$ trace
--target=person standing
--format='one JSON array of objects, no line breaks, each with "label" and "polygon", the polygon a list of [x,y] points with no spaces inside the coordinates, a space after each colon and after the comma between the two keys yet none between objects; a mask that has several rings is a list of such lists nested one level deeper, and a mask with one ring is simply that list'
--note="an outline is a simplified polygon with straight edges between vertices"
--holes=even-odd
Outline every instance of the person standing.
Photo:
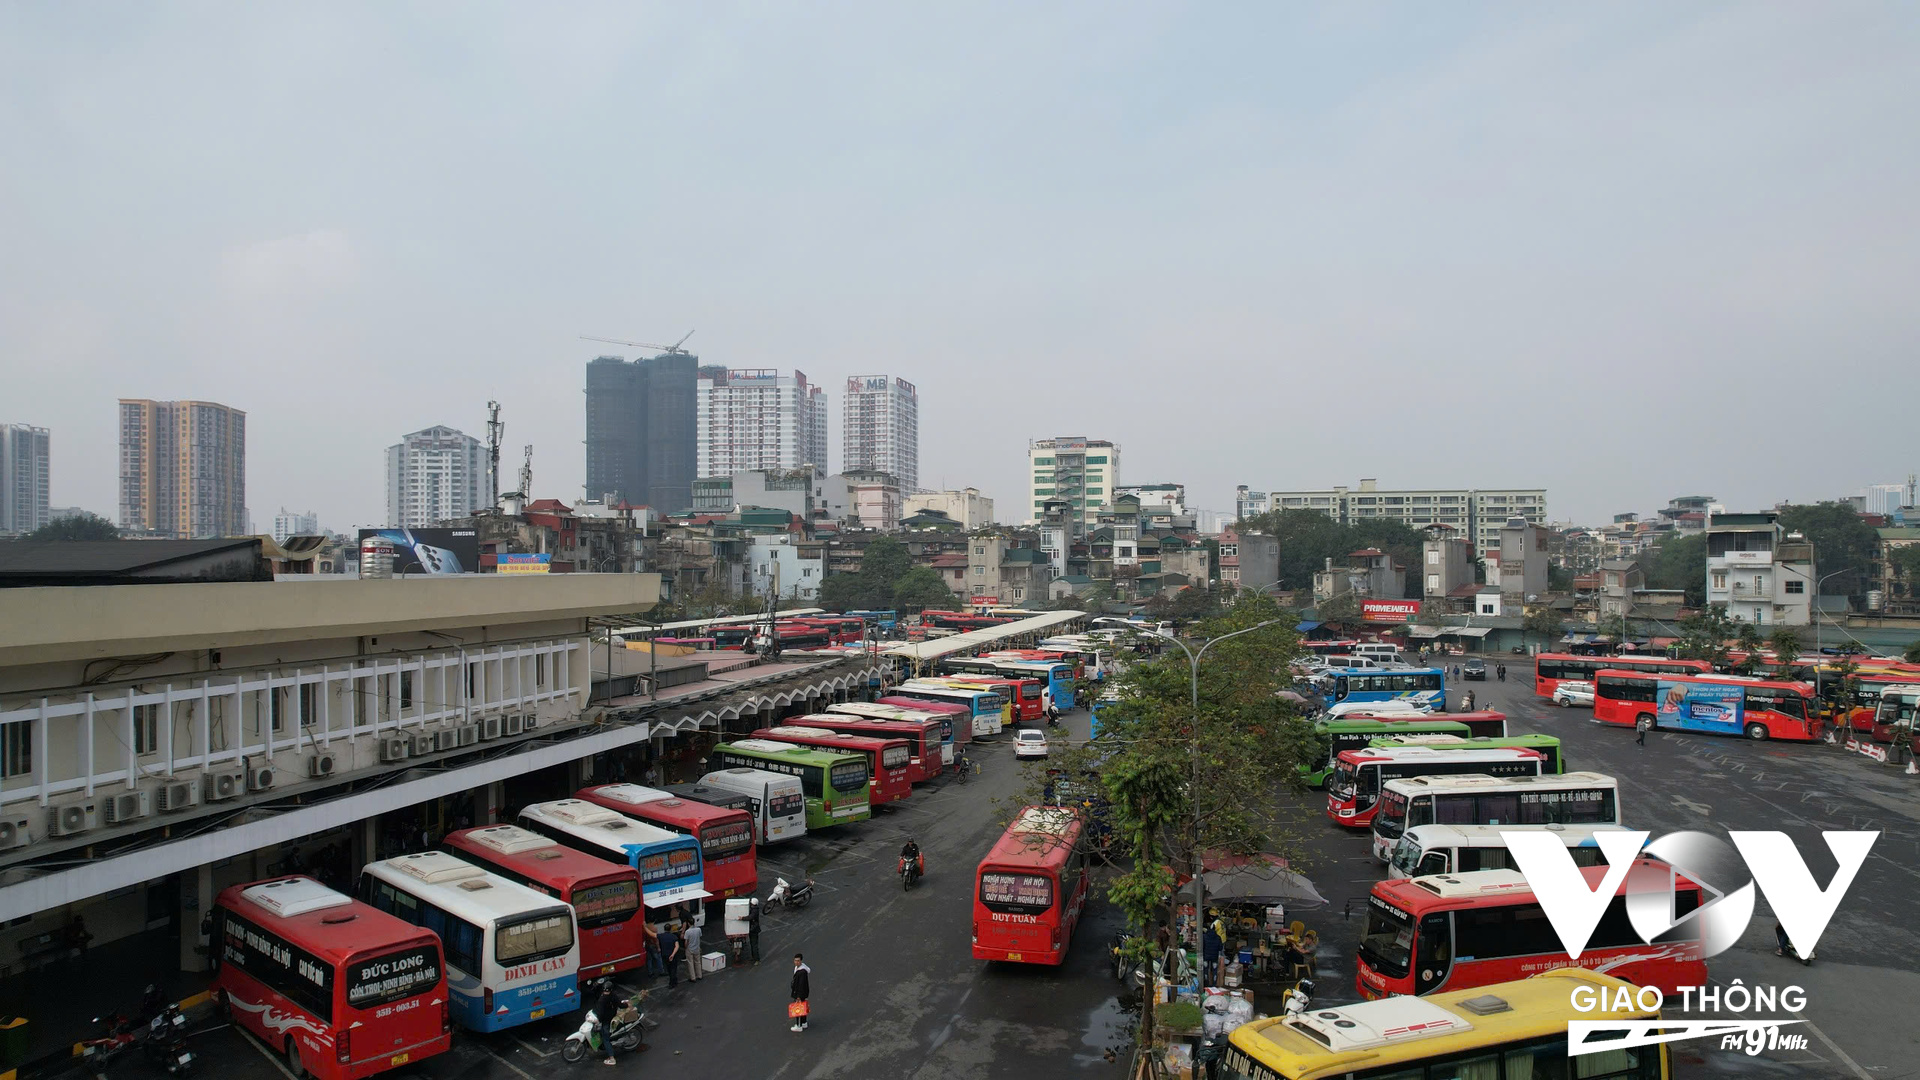
[{"label": "person standing", "polygon": [[650,976],[656,976],[664,972],[658,926],[651,921],[643,921],[643,929],[646,963],[646,973]]},{"label": "person standing", "polygon": [[678,967],[684,952],[680,938],[673,928],[673,924],[669,923],[663,929],[659,937],[662,958],[669,981],[670,988],[677,987],[678,979]]},{"label": "person standing", "polygon": [[749,947],[752,962],[757,966],[760,961],[761,903],[758,897],[749,899],[748,910],[748,925]]},{"label": "person standing", "polygon": [[805,1031],[809,1022],[810,969],[804,962],[802,954],[795,952],[793,973],[790,986],[790,1001],[800,1004],[800,1009],[789,1011],[794,1013],[791,1030],[795,1032]]},{"label": "person standing", "polygon": [[689,921],[684,932],[684,938],[689,979],[698,982],[701,977],[701,949],[702,927],[697,923]]}]

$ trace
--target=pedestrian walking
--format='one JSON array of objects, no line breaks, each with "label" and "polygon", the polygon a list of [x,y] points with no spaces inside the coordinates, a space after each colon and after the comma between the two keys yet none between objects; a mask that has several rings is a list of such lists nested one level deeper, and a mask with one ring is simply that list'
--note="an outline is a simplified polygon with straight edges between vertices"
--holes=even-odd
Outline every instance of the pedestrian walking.
[{"label": "pedestrian walking", "polygon": [[1637,731],[1636,740],[1636,744],[1644,749],[1646,735],[1648,728],[1645,724],[1636,724]]},{"label": "pedestrian walking", "polygon": [[679,935],[673,929],[669,923],[661,933],[659,938],[662,956],[669,982],[670,988],[677,987],[678,979],[678,966],[684,954],[682,943]]},{"label": "pedestrian walking", "polygon": [[758,897],[750,899],[748,907],[749,948],[752,962],[757,966],[760,961],[761,904]]},{"label": "pedestrian walking", "polygon": [[790,1029],[795,1032],[804,1032],[808,1025],[810,1010],[810,969],[804,962],[802,954],[795,952],[793,973],[790,986],[790,999],[789,1014],[793,1022]]},{"label": "pedestrian walking", "polygon": [[689,978],[692,982],[701,979],[701,945],[702,929],[699,924],[690,922],[685,927],[684,938]]}]

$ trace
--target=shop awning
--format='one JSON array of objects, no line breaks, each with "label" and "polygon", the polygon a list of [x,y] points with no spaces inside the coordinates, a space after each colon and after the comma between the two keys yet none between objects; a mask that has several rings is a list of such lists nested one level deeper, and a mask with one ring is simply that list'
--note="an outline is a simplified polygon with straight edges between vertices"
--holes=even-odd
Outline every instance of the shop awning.
[{"label": "shop awning", "polygon": [[1318,621],[1302,621],[1296,625],[1296,631],[1303,633],[1310,632],[1324,625]]},{"label": "shop awning", "polygon": [[1488,627],[1449,627],[1445,632],[1451,635],[1466,638],[1483,638],[1491,632],[1492,628]]},{"label": "shop awning", "polygon": [[1430,626],[1411,626],[1408,632],[1409,637],[1415,639],[1429,639],[1436,638],[1445,633],[1447,628]]}]

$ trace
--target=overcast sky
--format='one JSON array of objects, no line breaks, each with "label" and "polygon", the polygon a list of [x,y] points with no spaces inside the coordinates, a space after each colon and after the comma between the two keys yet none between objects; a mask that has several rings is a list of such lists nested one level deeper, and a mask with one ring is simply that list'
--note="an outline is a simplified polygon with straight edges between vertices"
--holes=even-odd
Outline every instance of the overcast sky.
[{"label": "overcast sky", "polygon": [[343,529],[384,516],[383,449],[408,431],[443,423],[483,436],[485,401],[504,402],[509,459],[533,443],[536,495],[581,496],[584,335],[689,343],[707,363],[802,370],[830,388],[832,467],[838,469],[843,377],[895,373],[920,386],[922,485],[980,487],[1018,515],[1027,439],[1074,433],[1121,442],[1123,482],[1184,481],[1197,506],[1230,510],[1233,486],[1545,486],[1551,518],[1591,521],[1703,491],[1738,509],[1845,494],[1920,468],[1913,408],[1920,381],[1920,6],[1909,4],[838,4],[47,4],[0,7],[0,419],[52,428],[52,502],[115,514],[116,397],[209,398],[249,412],[249,506],[260,529],[283,504]]}]

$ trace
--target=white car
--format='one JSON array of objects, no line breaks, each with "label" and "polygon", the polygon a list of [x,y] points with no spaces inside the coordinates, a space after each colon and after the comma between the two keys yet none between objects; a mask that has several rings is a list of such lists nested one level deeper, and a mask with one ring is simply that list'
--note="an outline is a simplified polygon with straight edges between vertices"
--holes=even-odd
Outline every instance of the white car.
[{"label": "white car", "polygon": [[1552,696],[1553,702],[1563,708],[1574,706],[1592,707],[1594,703],[1594,686],[1590,682],[1570,680],[1558,684]]},{"label": "white car", "polygon": [[1016,732],[1014,740],[1014,755],[1016,759],[1027,758],[1044,758],[1048,756],[1048,744],[1045,734],[1038,729],[1023,729]]}]

